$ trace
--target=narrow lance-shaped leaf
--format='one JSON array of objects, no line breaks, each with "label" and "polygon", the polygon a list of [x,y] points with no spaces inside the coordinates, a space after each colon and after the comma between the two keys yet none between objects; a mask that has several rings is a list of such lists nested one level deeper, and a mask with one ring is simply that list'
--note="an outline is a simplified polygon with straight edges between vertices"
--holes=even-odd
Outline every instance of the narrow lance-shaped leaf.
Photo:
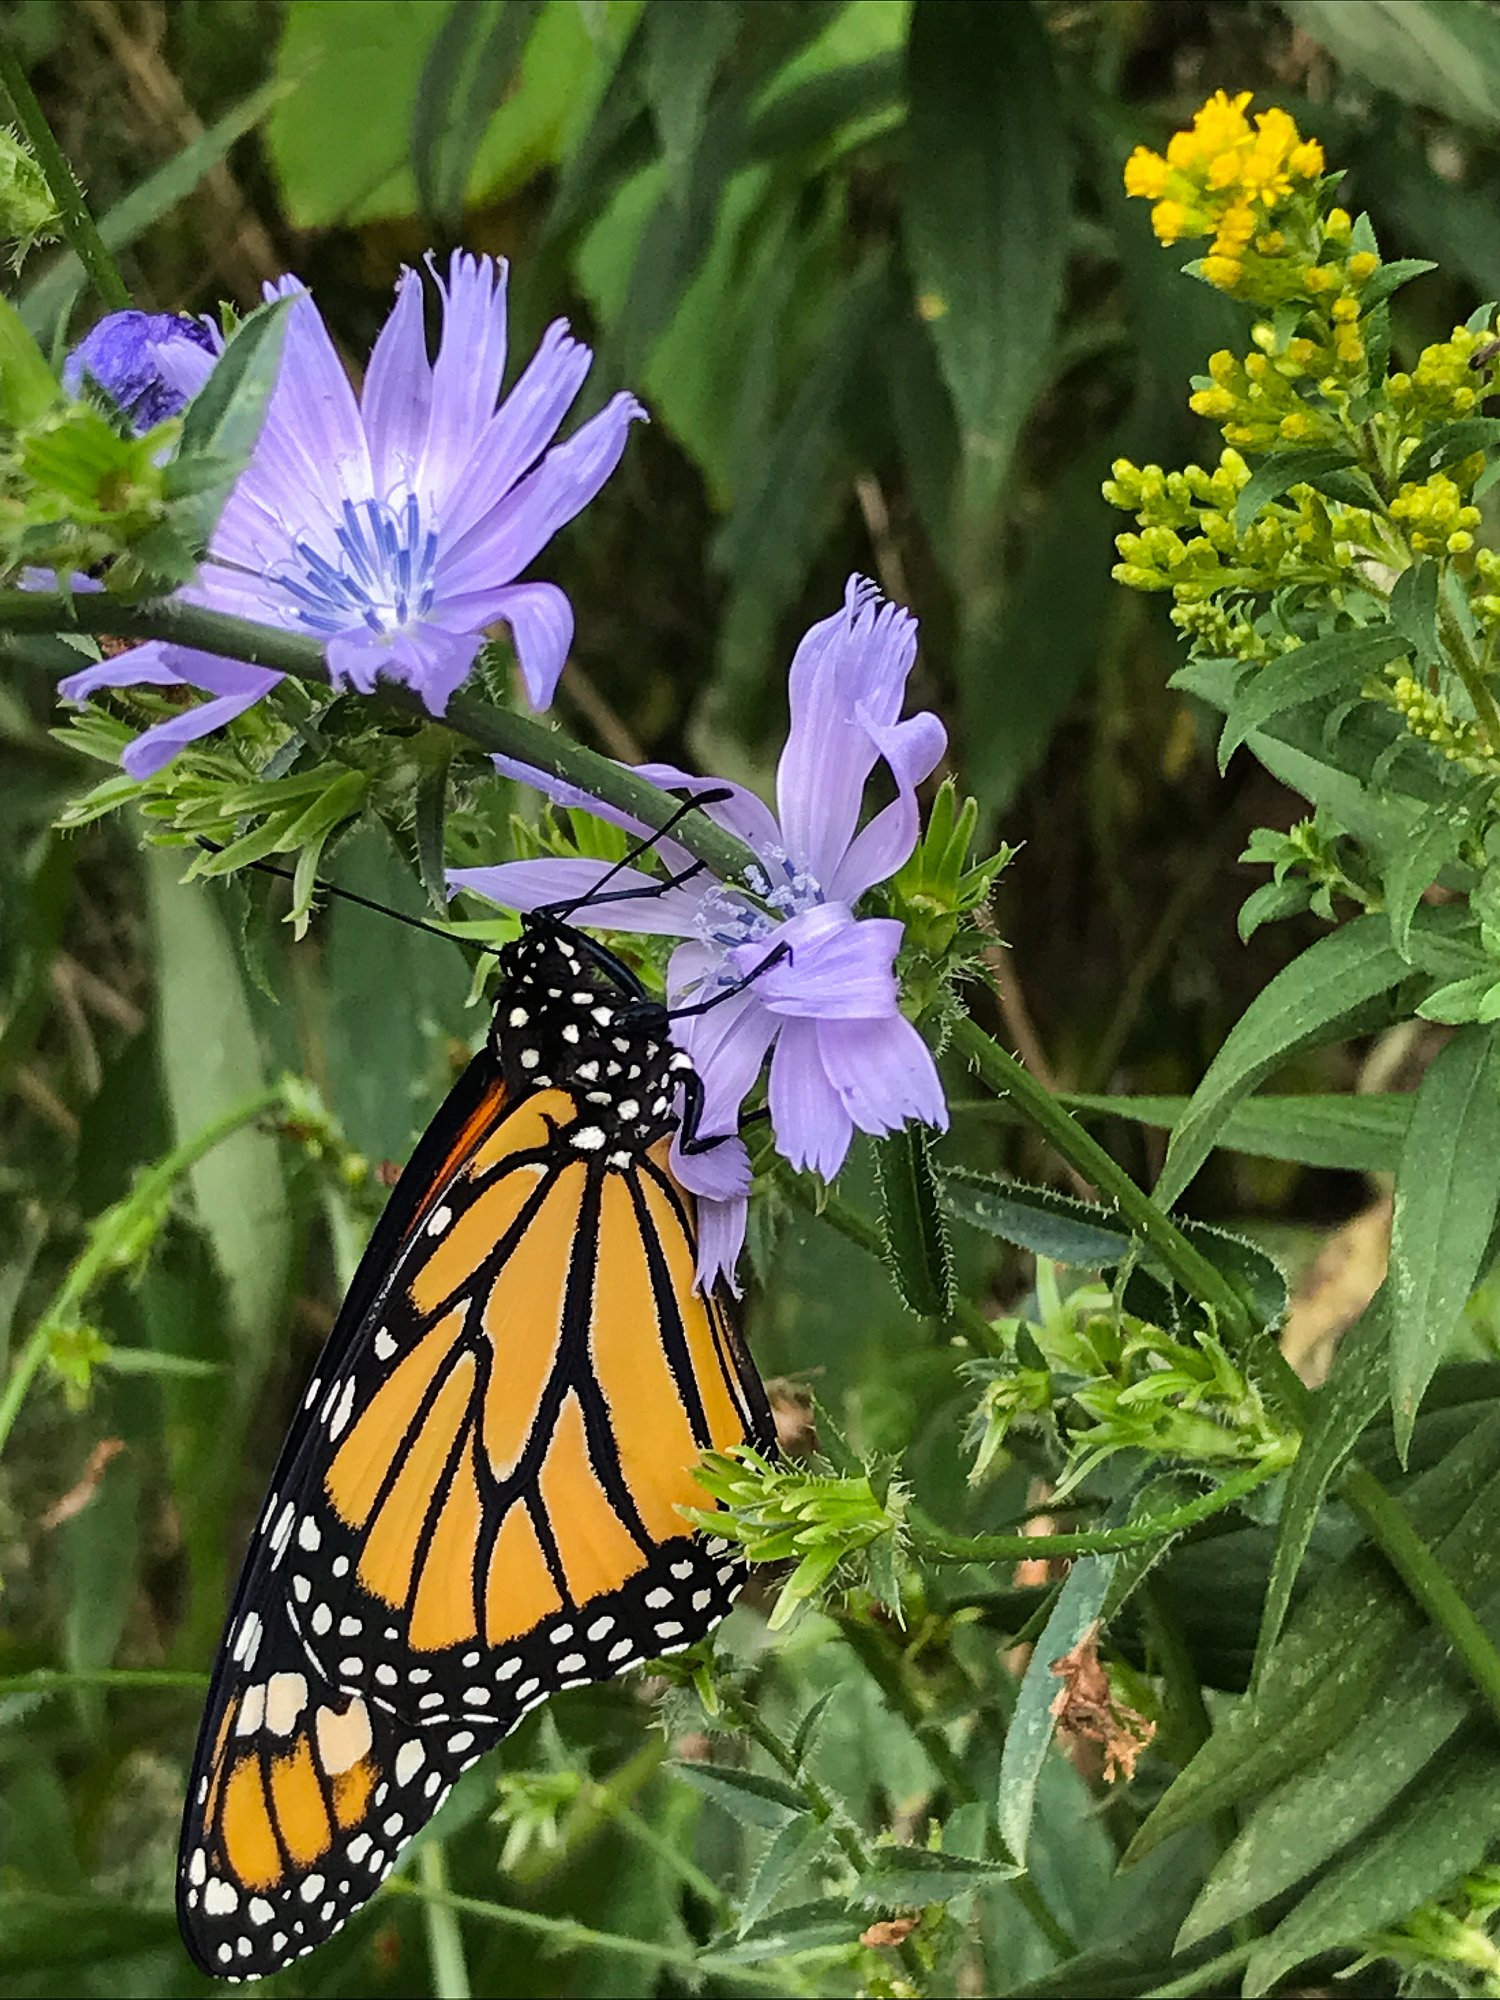
[{"label": "narrow lance-shaped leaf", "polygon": [[1294,1585],[1328,1487],[1380,1407],[1389,1379],[1390,1296],[1384,1284],[1357,1320],[1341,1337],[1329,1380],[1314,1398],[1312,1416],[1287,1479],[1277,1540],[1257,1645],[1256,1678],[1265,1669],[1289,1608]]},{"label": "narrow lance-shaped leaf", "polygon": [[904,223],[921,315],[928,322],[961,423],[970,513],[983,515],[1003,489],[1022,424],[1051,367],[1067,257],[1071,163],[1056,71],[1041,14],[1024,0],[997,7],[984,0],[949,0],[949,4],[913,8],[908,65],[909,98]]},{"label": "narrow lance-shaped leaf", "polygon": [[1216,1143],[1231,1109],[1279,1065],[1296,1053],[1353,1031],[1366,1005],[1396,986],[1411,969],[1392,943],[1384,916],[1367,914],[1315,942],[1264,988],[1233,1028],[1177,1124],[1154,1198],[1165,1207],[1177,1201]]},{"label": "narrow lance-shaped leaf", "polygon": [[913,1123],[876,1144],[876,1161],[881,1193],[886,1265],[906,1304],[918,1315],[933,1317],[944,1315],[951,1309],[954,1285],[952,1256],[930,1156],[930,1146],[925,1127]]},{"label": "narrow lance-shaped leaf", "polygon": [[1303,1899],[1259,1947],[1246,1970],[1244,1995],[1264,1995],[1293,1967],[1327,1949],[1357,1943],[1366,1933],[1404,1917],[1426,1901],[1445,1893],[1482,1861],[1494,1839],[1494,1803],[1500,1783],[1500,1751],[1491,1742],[1479,1741],[1456,1749],[1427,1772],[1379,1837],[1355,1852]]},{"label": "narrow lance-shaped leaf", "polygon": [[1500,1199],[1500,1079],[1494,1027],[1477,1025],[1461,1029],[1435,1059],[1420,1087],[1397,1171],[1391,1249],[1393,1319],[1390,1352],[1391,1388],[1397,1444],[1404,1460],[1420,1399],[1451,1338],[1478,1273]]}]

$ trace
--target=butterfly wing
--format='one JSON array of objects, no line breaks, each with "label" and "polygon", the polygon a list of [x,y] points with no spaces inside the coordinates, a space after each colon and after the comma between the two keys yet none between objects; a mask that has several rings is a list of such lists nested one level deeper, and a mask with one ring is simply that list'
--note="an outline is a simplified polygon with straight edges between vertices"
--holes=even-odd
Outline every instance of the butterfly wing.
[{"label": "butterfly wing", "polygon": [[461,1773],[549,1695],[691,1644],[725,1614],[743,1580],[743,1564],[723,1541],[689,1531],[678,1509],[709,1504],[692,1473],[702,1451],[772,1437],[763,1389],[723,1304],[694,1293],[695,1211],[670,1171],[664,1137],[624,1172],[565,1144],[579,1107],[565,1089],[510,1090],[485,1054],[462,1078],[408,1167],[374,1236],[285,1449],[241,1579],[212,1684],[187,1803],[177,1889],[182,1930],[197,1963],[221,1977],[259,1977],[316,1946],[361,1906]]}]

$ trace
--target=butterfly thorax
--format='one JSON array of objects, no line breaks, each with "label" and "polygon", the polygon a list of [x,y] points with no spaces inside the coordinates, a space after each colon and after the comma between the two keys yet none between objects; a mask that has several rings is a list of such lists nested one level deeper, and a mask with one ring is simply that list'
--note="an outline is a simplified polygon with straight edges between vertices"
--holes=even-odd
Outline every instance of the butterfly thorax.
[{"label": "butterfly thorax", "polygon": [[689,1056],[671,1046],[667,1008],[647,995],[626,966],[601,947],[563,924],[535,921],[500,956],[502,976],[491,1031],[491,1046],[511,1092],[558,1088],[574,1096],[579,1115],[565,1136],[575,1150],[623,1169],[679,1123],[678,1089],[691,1066]]}]

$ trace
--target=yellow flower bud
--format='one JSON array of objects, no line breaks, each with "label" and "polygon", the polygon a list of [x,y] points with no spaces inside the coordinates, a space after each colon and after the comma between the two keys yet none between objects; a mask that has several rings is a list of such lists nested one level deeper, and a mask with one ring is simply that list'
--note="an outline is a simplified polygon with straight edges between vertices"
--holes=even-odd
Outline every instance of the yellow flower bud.
[{"label": "yellow flower bud", "polygon": [[1286,239],[1281,231],[1273,230],[1265,233],[1255,239],[1255,248],[1260,255],[1267,257],[1279,256],[1285,248]]},{"label": "yellow flower bud", "polygon": [[1357,331],[1351,327],[1344,327],[1338,334],[1334,343],[1336,356],[1341,363],[1350,368],[1360,365],[1365,360],[1365,348]]},{"label": "yellow flower bud", "polygon": [[1227,390],[1216,387],[1211,389],[1196,392],[1189,397],[1189,408],[1195,414],[1209,419],[1218,420],[1230,415],[1235,407],[1235,399]]},{"label": "yellow flower bud", "polygon": [[1473,537],[1471,533],[1461,530],[1449,535],[1446,542],[1446,550],[1451,555],[1467,554],[1473,547]]},{"label": "yellow flower bud", "polygon": [[1238,258],[1221,255],[1210,255],[1203,260],[1202,271],[1205,278],[1210,284],[1224,291],[1233,291],[1243,275],[1243,265]]},{"label": "yellow flower bud", "polygon": [[1308,368],[1317,360],[1318,350],[1317,345],[1310,339],[1299,337],[1288,343],[1287,358],[1300,369]]},{"label": "yellow flower bud", "polygon": [[1166,247],[1177,242],[1185,232],[1189,220],[1187,208],[1180,202],[1175,200],[1161,200],[1153,208],[1151,218],[1154,231],[1159,241]]},{"label": "yellow flower bud", "polygon": [[1321,143],[1315,139],[1310,139],[1296,146],[1291,153],[1287,164],[1291,172],[1296,178],[1308,180],[1320,177],[1325,169],[1325,155]]},{"label": "yellow flower bud", "polygon": [[1313,434],[1315,426],[1309,414],[1303,410],[1298,410],[1289,413],[1280,420],[1279,431],[1281,436],[1290,441],[1302,440]]},{"label": "yellow flower bud", "polygon": [[1237,359],[1230,350],[1217,350],[1209,359],[1208,371],[1212,379],[1221,385],[1227,384],[1233,380],[1238,367]]},{"label": "yellow flower bud", "polygon": [[1316,265],[1308,268],[1304,274],[1304,282],[1308,292],[1315,295],[1333,289],[1339,282],[1338,274],[1325,266]]},{"label": "yellow flower bud", "polygon": [[1336,323],[1345,324],[1355,321],[1360,315],[1360,306],[1356,300],[1347,296],[1343,296],[1333,302],[1331,309],[1331,317]]},{"label": "yellow flower bud", "polygon": [[1165,191],[1169,170],[1165,159],[1144,146],[1137,146],[1126,163],[1124,171],[1124,184],[1128,196],[1157,200]]},{"label": "yellow flower bud", "polygon": [[1350,280],[1357,285],[1363,285],[1379,266],[1380,260],[1375,253],[1367,251],[1355,253],[1348,259],[1347,269]]}]

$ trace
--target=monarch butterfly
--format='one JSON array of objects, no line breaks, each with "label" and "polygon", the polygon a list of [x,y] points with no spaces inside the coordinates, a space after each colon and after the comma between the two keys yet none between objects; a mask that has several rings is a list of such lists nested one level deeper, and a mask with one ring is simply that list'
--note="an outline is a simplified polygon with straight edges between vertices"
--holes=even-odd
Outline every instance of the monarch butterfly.
[{"label": "monarch butterfly", "polygon": [[327,1939],[366,1901],[460,1775],[550,1695],[691,1645],[726,1614],[745,1577],[728,1542],[690,1530],[678,1509],[709,1504],[692,1473],[702,1451],[774,1438],[767,1397],[722,1297],[695,1293],[696,1206],[668,1163],[673,1132],[691,1124],[699,1086],[688,1058],[670,1044],[668,1014],[621,961],[554,911],[533,913],[502,955],[490,1035],[436,1116],[398,1182],[359,1268],[279,1459],[220,1645],[190,1779],[178,1865],[179,1924],[194,1961],[222,1979],[263,1977]]}]

